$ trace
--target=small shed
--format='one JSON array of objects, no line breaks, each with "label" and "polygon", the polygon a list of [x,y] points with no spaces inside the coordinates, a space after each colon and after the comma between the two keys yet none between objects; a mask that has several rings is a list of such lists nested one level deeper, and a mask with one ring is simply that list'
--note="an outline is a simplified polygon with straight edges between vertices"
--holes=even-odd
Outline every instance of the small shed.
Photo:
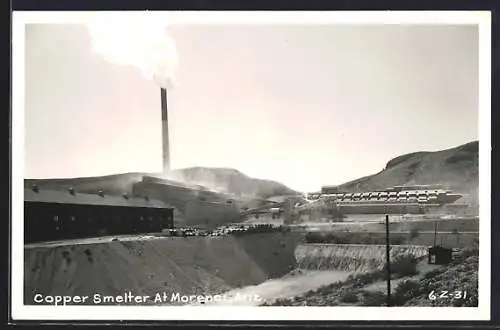
[{"label": "small shed", "polygon": [[451,262],[452,258],[452,253],[453,253],[452,249],[445,248],[440,246],[433,246],[428,249],[428,263],[431,264],[441,265],[445,265]]}]

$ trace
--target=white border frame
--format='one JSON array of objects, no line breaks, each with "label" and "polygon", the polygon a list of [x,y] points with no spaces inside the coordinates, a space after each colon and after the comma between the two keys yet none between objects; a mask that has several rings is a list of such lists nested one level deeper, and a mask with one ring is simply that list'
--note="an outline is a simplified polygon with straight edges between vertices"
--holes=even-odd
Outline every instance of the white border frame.
[{"label": "white border frame", "polygon": [[23,214],[24,146],[24,78],[25,24],[38,23],[78,24],[87,22],[91,16],[117,14],[134,16],[145,12],[15,12],[12,16],[13,26],[12,43],[13,47],[12,80],[13,85],[12,110],[12,252],[11,294],[12,318],[16,320],[241,320],[450,320],[490,320],[491,256],[490,226],[491,222],[490,207],[491,157],[491,14],[487,11],[439,11],[394,12],[389,11],[369,12],[330,12],[326,11],[316,12],[198,12],[183,11],[173,12],[146,12],[154,19],[159,18],[172,24],[358,24],[477,24],[479,28],[479,168],[480,223],[479,304],[478,308],[394,307],[213,307],[208,306],[192,307],[101,306],[23,306],[24,258],[23,236],[24,228]]}]

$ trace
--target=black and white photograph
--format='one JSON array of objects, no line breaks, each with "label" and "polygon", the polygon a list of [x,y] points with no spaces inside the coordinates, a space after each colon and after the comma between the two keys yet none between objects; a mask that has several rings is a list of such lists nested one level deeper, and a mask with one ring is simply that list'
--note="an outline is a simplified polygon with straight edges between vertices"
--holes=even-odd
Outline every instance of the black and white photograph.
[{"label": "black and white photograph", "polygon": [[490,318],[490,103],[491,21],[489,12],[171,12],[14,12],[13,17],[13,54],[12,291],[13,317],[18,319],[291,320],[485,320]]}]

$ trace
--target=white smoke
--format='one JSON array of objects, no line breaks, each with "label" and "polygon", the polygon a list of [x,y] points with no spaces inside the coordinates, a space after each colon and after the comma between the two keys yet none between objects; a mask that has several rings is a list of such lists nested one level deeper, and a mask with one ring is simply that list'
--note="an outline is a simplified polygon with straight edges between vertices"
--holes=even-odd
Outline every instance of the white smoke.
[{"label": "white smoke", "polygon": [[219,193],[230,195],[234,197],[237,196],[229,190],[228,186],[223,184],[220,180],[217,180],[217,176],[213,172],[209,171],[202,171],[190,176],[185,173],[181,171],[177,171],[169,173],[169,179],[193,186],[193,188],[200,189],[204,189]]},{"label": "white smoke", "polygon": [[139,17],[125,14],[108,15],[98,16],[91,20],[86,25],[90,35],[94,52],[104,57],[107,61],[118,65],[133,66],[139,69],[146,79],[150,80],[162,87],[169,89],[174,86],[175,74],[178,64],[178,58],[175,40],[166,31],[167,25],[163,22],[154,19],[146,14]]}]

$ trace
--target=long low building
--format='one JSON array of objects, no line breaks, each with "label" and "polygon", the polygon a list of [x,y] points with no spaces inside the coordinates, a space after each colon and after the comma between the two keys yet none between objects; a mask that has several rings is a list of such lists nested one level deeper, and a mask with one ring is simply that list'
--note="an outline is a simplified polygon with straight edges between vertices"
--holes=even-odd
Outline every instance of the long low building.
[{"label": "long low building", "polygon": [[307,194],[307,203],[301,202],[297,206],[290,203],[284,205],[285,223],[292,223],[317,219],[329,219],[340,220],[344,215],[363,214],[420,214],[446,211],[454,207],[461,210],[468,207],[462,203],[459,208],[455,202],[463,196],[436,185],[414,185],[412,186],[396,186],[382,190],[348,192],[344,191],[335,186],[325,186],[320,193],[313,193]]},{"label": "long low building", "polygon": [[163,202],[144,196],[143,198],[129,197],[126,193],[122,197],[105,195],[101,190],[98,194],[87,194],[79,193],[70,188],[68,191],[42,190],[36,185],[31,188],[24,190],[24,223],[25,243],[45,241],[113,235],[133,234],[159,232],[163,229],[173,228],[173,209]]},{"label": "long low building", "polygon": [[452,193],[452,191],[443,189],[438,186],[427,186],[421,185],[419,186],[397,186],[378,191],[350,192],[341,192],[337,187],[323,187],[320,198],[332,199],[341,204],[378,204],[382,203],[393,204],[413,204],[415,203],[422,204],[443,205],[455,202],[463,196],[460,194]]}]

